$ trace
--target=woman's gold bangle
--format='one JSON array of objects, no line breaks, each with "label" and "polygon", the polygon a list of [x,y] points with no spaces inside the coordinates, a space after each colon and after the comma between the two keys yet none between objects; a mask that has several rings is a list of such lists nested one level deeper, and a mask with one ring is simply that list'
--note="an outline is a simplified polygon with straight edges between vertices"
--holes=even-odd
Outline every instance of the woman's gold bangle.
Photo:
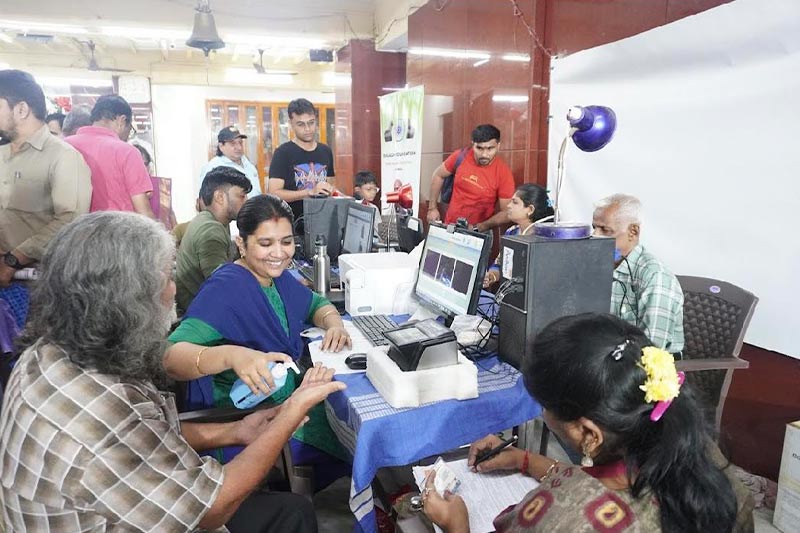
[{"label": "woman's gold bangle", "polygon": [[545,473],[540,479],[539,481],[542,482],[546,481],[549,477],[558,464],[558,461],[556,461],[550,465],[547,469]]},{"label": "woman's gold bangle", "polygon": [[337,314],[338,316],[338,311],[334,309],[332,309],[325,313],[321,318],[321,325],[324,326],[326,318],[332,314]]},{"label": "woman's gold bangle", "polygon": [[200,365],[200,360],[201,356],[204,352],[210,348],[211,347],[204,347],[199,350],[197,354],[195,364],[196,362],[196,368],[198,372],[201,376],[205,376],[206,374],[201,370]]}]

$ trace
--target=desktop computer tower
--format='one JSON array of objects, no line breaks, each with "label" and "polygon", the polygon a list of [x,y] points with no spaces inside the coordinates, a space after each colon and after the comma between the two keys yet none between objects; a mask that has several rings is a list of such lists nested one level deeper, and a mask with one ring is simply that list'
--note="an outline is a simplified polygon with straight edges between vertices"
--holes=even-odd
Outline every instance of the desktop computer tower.
[{"label": "desktop computer tower", "polygon": [[342,239],[347,217],[347,207],[354,199],[343,197],[314,197],[303,199],[303,221],[304,225],[303,248],[303,256],[310,261],[314,254],[314,245],[317,235],[323,235],[326,241],[328,257],[333,261],[337,260],[341,252]]},{"label": "desktop computer tower", "polygon": [[[570,240],[547,239],[534,236],[504,236],[501,241],[500,256],[504,262],[502,271],[507,273],[510,261],[511,277],[518,280],[499,305],[499,327],[498,350],[499,357],[518,369],[530,354],[535,336],[542,328],[559,317],[586,312],[609,313],[612,284],[613,263],[615,240],[610,238],[594,238]],[[501,276],[503,282],[508,278]]]}]

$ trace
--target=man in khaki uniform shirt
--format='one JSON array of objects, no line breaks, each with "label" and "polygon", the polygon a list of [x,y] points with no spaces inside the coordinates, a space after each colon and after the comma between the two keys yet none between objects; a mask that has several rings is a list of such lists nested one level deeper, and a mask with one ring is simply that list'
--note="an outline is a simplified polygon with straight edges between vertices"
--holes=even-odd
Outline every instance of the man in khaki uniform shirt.
[{"label": "man in khaki uniform shirt", "polygon": [[11,142],[0,147],[0,287],[8,287],[15,271],[40,260],[50,240],[60,228],[88,210],[91,198],[91,183],[90,170],[79,152],[58,138],[52,135],[44,121],[46,114],[44,94],[30,74],[17,70],[0,70],[0,135]]}]

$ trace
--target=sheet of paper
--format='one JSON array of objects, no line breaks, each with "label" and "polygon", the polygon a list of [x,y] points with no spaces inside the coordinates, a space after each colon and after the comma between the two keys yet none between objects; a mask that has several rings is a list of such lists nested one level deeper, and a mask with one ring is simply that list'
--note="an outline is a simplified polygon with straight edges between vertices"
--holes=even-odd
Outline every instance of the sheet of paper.
[{"label": "sheet of paper", "polygon": [[327,352],[321,350],[322,339],[309,342],[309,350],[311,358],[314,363],[320,362],[326,367],[335,369],[335,374],[344,374],[366,372],[365,370],[353,370],[347,367],[345,360],[348,356],[354,353],[366,353],[373,348],[371,342],[348,320],[344,320],[344,327],[350,335],[352,342],[352,348],[343,350],[339,352]]},{"label": "sheet of paper", "polygon": [[[540,483],[528,476],[524,476],[520,473],[503,472],[489,473],[484,474],[473,472],[467,467],[467,459],[459,460],[446,463],[461,483],[456,493],[463,498],[469,511],[470,533],[488,533],[494,531],[493,520],[504,509],[521,501],[526,494],[537,487]],[[431,467],[413,467],[412,471],[417,484],[421,490],[426,473]]]}]

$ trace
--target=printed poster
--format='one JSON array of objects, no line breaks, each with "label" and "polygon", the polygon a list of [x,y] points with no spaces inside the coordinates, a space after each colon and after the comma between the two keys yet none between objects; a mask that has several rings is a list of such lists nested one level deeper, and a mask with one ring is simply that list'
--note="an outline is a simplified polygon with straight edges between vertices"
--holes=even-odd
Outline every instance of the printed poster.
[{"label": "printed poster", "polygon": [[381,204],[385,209],[391,199],[397,200],[395,205],[410,210],[415,217],[419,209],[420,187],[420,174],[422,147],[422,127],[424,87],[420,86],[402,90],[380,97],[380,120],[382,136],[381,143],[381,169],[382,173]]}]

